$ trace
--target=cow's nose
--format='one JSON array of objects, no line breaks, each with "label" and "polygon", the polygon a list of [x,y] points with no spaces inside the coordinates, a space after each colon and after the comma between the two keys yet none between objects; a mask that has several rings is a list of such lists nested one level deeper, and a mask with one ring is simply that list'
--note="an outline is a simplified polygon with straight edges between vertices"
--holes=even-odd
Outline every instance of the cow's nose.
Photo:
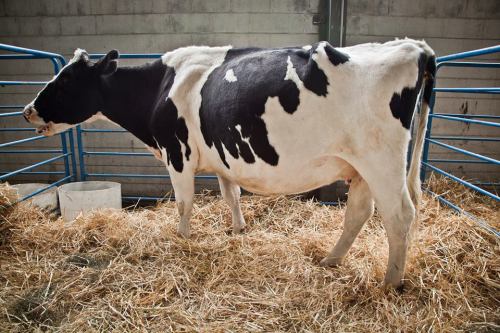
[{"label": "cow's nose", "polygon": [[30,116],[32,115],[34,111],[32,106],[31,105],[27,105],[24,109],[23,111],[23,115],[26,120],[29,121]]}]

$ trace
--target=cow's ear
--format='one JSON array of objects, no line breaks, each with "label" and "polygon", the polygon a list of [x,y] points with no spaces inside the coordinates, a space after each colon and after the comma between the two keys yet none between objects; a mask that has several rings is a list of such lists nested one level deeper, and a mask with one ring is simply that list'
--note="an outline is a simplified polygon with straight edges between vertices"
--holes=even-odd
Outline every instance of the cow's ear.
[{"label": "cow's ear", "polygon": [[98,71],[99,75],[109,75],[115,72],[117,68],[118,64],[117,65],[117,60],[119,57],[119,52],[116,50],[111,50],[103,57],[96,62],[94,66],[97,71]]}]

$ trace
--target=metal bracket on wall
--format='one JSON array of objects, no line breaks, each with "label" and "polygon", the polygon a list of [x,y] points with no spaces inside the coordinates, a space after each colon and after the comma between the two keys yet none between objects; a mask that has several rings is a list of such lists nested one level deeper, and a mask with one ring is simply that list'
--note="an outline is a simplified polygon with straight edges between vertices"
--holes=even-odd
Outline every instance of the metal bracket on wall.
[{"label": "metal bracket on wall", "polygon": [[312,24],[320,26],[320,40],[325,40],[334,46],[345,46],[345,21],[347,4],[347,0],[321,0],[319,3],[318,14],[313,15]]}]

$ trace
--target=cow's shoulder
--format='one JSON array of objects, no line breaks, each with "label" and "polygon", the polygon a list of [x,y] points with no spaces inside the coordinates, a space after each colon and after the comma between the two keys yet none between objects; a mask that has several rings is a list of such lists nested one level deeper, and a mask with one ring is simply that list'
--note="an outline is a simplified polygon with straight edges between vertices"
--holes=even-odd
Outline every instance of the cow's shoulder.
[{"label": "cow's shoulder", "polygon": [[166,53],[162,56],[162,60],[165,65],[172,67],[178,72],[181,70],[194,66],[200,69],[209,68],[215,65],[219,65],[224,59],[228,50],[233,48],[229,45],[227,46],[216,47],[202,46],[191,46],[179,48]]}]

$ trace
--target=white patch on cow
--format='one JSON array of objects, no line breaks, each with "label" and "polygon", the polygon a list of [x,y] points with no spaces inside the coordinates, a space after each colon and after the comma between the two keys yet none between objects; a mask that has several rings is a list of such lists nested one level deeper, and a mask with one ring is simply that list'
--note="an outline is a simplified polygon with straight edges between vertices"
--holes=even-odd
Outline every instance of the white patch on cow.
[{"label": "white patch on cow", "polygon": [[234,73],[233,69],[228,69],[230,70],[226,71],[224,79],[229,82],[236,82],[237,80],[237,78]]},{"label": "white patch on cow", "polygon": [[181,155],[181,159],[183,160],[183,164],[185,164],[187,160],[185,156],[186,156],[187,147],[186,146],[183,141],[179,139],[177,135],[175,136],[178,141],[180,145]]},{"label": "white patch on cow", "polygon": [[55,123],[49,122],[50,125],[51,123],[51,128],[55,133],[59,133],[67,130],[68,129],[75,127],[76,125],[69,124],[65,123]]},{"label": "white patch on cow", "polygon": [[[201,105],[201,90],[211,72],[223,63],[228,50],[232,48],[231,46],[217,47],[195,46],[176,49],[161,56],[164,64],[175,69],[176,75],[168,96],[177,107],[179,117],[183,117],[189,130],[188,143],[191,148],[191,153],[190,160],[184,163],[184,167],[200,170],[209,169],[221,161],[216,149],[213,145],[210,150],[204,142],[204,139],[200,130],[200,121],[198,112],[193,112],[193,110],[199,110]],[[208,150],[202,155],[197,154],[201,145]]]},{"label": "white patch on cow", "polygon": [[220,55],[226,53],[232,46],[213,47],[203,46],[189,46],[176,49],[176,50],[166,53],[161,57],[164,64],[175,69],[177,75],[180,68],[186,69],[190,66],[204,66],[205,70],[213,66],[217,61]]},{"label": "white patch on cow", "polygon": [[294,82],[297,86],[299,89],[303,86],[303,82],[300,79],[295,69],[291,60],[290,56],[288,56],[287,61],[287,71],[284,80],[290,80]]},{"label": "white patch on cow", "polygon": [[115,125],[118,127],[120,127],[120,125],[111,120],[107,117],[101,112],[100,111],[98,112],[85,121],[83,122],[86,123],[90,123],[100,120],[106,121]]},{"label": "white patch on cow", "polygon": [[[37,118],[32,120],[30,115],[30,122],[36,125],[40,125],[36,129],[36,133],[48,136],[52,136],[77,126],[77,124],[57,123],[52,122],[46,123],[39,117],[35,115]],[[114,122],[110,120],[100,112],[98,112],[83,123],[89,123],[93,122],[97,120],[104,120],[109,122],[119,127],[119,125]],[[32,105],[28,105],[28,107]]]},{"label": "white patch on cow", "polygon": [[[248,144],[249,147],[251,151],[254,156],[257,156],[254,151],[250,143],[250,138],[248,137],[244,137],[241,132],[242,128],[240,124],[237,124],[235,127],[235,128],[238,132],[242,140],[243,141]],[[239,147],[238,148],[239,150]]]},{"label": "white patch on cow", "polygon": [[153,140],[154,140],[156,144],[156,148],[160,150],[161,150],[161,148],[156,138],[153,136]]},{"label": "white patch on cow", "polygon": [[37,127],[36,132],[45,136],[52,136],[56,134],[60,133],[76,126],[77,125],[73,125],[64,123],[54,123],[50,121],[50,122],[44,125]]},{"label": "white patch on cow", "polygon": [[146,145],[147,148],[154,154],[155,158],[161,161],[163,161],[162,154],[162,148],[159,144],[156,138],[153,135],[153,140],[155,141],[156,145],[156,147],[151,147]]},{"label": "white patch on cow", "polygon": [[310,45],[306,45],[302,47],[304,50],[308,51],[313,47]]},{"label": "white patch on cow", "polygon": [[85,61],[89,61],[89,57],[87,51],[83,49],[77,48],[74,53],[74,57],[71,59],[69,63],[73,63],[78,61],[82,59]]},{"label": "white patch on cow", "polygon": [[156,159],[162,161],[163,163],[162,154],[161,156],[161,151],[159,149],[146,145],[145,145],[148,150],[149,151],[153,154]]},{"label": "white patch on cow", "polygon": [[93,115],[88,119],[85,121],[83,122],[87,123],[91,123],[98,120],[103,120],[112,122],[106,116],[101,113],[103,112],[97,112],[97,113]]}]

